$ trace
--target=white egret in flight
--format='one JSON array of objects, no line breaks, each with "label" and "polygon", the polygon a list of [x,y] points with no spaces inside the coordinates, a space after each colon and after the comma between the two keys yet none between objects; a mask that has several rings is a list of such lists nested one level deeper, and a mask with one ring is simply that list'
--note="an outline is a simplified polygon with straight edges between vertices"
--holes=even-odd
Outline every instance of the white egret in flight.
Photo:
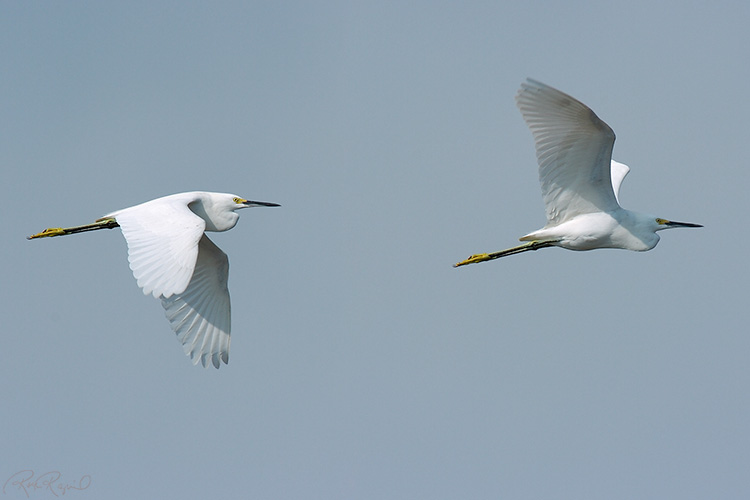
[{"label": "white egret in flight", "polygon": [[227,255],[203,233],[209,231],[225,231],[234,227],[240,217],[235,211],[242,208],[261,206],[274,207],[278,204],[247,200],[232,194],[204,192],[187,192],[164,197],[110,213],[91,224],[67,228],[50,228],[27,239],[65,235],[120,226],[127,243],[130,268],[143,292],[160,299],[172,328],[183,345],[184,351],[197,364],[199,360],[205,368],[208,362],[218,369],[222,360],[227,365],[230,342],[230,299],[227,285],[229,265]]},{"label": "white egret in flight", "polygon": [[623,209],[619,204],[618,195],[621,182],[630,170],[627,166],[611,160],[615,137],[614,131],[588,107],[573,97],[532,79],[528,79],[522,85],[516,97],[517,104],[534,137],[542,194],[546,210],[547,223],[543,228],[521,237],[524,244],[494,253],[475,254],[453,266],[456,267],[552,246],[575,250],[590,250],[600,248],[617,248],[645,252],[655,247],[660,238],[656,231],[678,227],[703,227],[697,224],[676,222]]}]

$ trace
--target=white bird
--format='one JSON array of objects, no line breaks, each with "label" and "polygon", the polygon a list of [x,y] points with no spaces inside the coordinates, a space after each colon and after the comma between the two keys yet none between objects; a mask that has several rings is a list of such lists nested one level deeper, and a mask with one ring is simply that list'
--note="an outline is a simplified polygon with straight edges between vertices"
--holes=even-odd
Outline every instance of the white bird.
[{"label": "white bird", "polygon": [[542,193],[548,222],[543,228],[519,238],[527,243],[494,253],[475,254],[453,267],[490,260],[509,255],[554,246],[574,250],[590,250],[600,248],[617,248],[645,252],[655,247],[660,238],[656,231],[678,227],[703,227],[697,224],[676,222],[623,209],[619,204],[619,191],[622,181],[629,171],[628,167],[611,159],[615,138],[614,131],[588,107],[573,97],[532,79],[522,84],[516,98],[517,104],[534,137]]},{"label": "white bird", "polygon": [[127,243],[130,268],[143,292],[160,299],[172,328],[183,345],[184,351],[197,364],[199,360],[205,368],[209,361],[218,369],[222,360],[227,365],[230,341],[230,299],[227,285],[229,264],[227,255],[203,233],[209,231],[224,231],[234,228],[240,216],[234,211],[243,208],[261,206],[275,207],[279,204],[247,200],[232,194],[204,192],[187,192],[164,197],[110,213],[91,224],[67,228],[50,228],[27,239],[57,236],[120,227]]}]

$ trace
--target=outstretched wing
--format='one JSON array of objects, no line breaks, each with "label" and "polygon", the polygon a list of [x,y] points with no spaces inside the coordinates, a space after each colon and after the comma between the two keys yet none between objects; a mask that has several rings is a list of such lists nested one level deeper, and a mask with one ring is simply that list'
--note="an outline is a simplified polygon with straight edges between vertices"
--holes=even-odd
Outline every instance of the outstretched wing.
[{"label": "outstretched wing", "polygon": [[121,228],[128,245],[128,259],[135,278],[145,294],[153,294],[155,298],[166,297],[183,292],[187,287],[192,277],[198,253],[198,243],[205,229],[205,221],[190,210],[188,204],[193,200],[181,195],[175,195],[148,202],[112,213],[105,217],[114,217]]},{"label": "outstretched wing", "polygon": [[207,236],[203,235],[200,240],[197,259],[191,281],[184,292],[162,299],[162,305],[173,330],[182,344],[185,352],[197,364],[199,360],[205,368],[209,361],[218,369],[221,361],[228,363],[231,324],[230,299],[227,283],[229,266],[227,255],[212,242]]},{"label": "outstretched wing", "polygon": [[580,214],[612,210],[618,207],[610,176],[610,164],[615,135],[611,128],[588,107],[574,98],[542,83],[529,79],[521,86],[516,98],[517,104],[534,137],[539,169],[539,177],[549,226],[557,225]]}]

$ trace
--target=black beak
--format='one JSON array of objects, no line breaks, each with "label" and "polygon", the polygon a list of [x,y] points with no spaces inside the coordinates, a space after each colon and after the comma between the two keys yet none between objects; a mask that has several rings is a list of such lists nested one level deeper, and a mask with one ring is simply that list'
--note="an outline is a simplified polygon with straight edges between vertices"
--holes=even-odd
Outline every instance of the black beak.
[{"label": "black beak", "polygon": [[271,207],[275,207],[282,206],[276,203],[256,201],[246,200],[245,199],[244,204],[251,206],[260,206]]},{"label": "black beak", "polygon": [[677,222],[673,221],[669,221],[665,224],[670,227],[680,227],[695,228],[704,227],[704,226],[697,224],[691,223]]}]

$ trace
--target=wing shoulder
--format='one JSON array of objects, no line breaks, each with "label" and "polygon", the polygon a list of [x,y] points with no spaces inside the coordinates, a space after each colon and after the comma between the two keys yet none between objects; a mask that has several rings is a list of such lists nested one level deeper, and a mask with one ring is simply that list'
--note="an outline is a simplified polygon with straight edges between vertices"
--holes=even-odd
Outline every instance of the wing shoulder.
[{"label": "wing shoulder", "polygon": [[205,221],[190,210],[188,204],[192,201],[184,196],[174,196],[159,199],[112,213],[108,217],[114,217],[121,228],[128,246],[128,259],[135,278],[145,294],[152,294],[156,297],[167,297],[185,290],[193,274],[198,253],[198,244],[205,229]]}]

